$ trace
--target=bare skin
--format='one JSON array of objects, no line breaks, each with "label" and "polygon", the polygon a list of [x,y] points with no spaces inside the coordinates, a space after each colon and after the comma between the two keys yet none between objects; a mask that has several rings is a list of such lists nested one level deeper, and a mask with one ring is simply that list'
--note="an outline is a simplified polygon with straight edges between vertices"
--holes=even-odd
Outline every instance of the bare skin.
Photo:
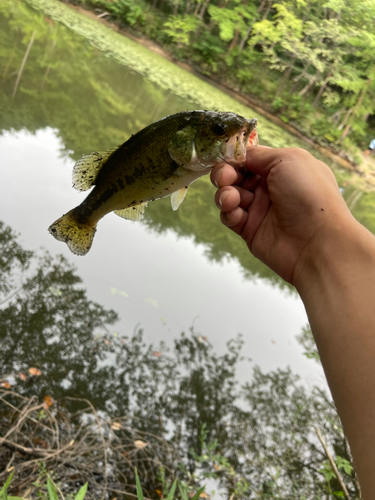
[{"label": "bare skin", "polygon": [[353,218],[342,197],[334,177],[328,166],[316,159],[305,150],[296,148],[275,149],[259,146],[248,149],[245,171],[239,172],[227,164],[218,165],[211,171],[211,180],[218,189],[215,196],[222,223],[244,239],[250,251],[284,279],[296,287],[304,303],[320,354],[325,373],[351,448],[362,490],[364,500],[373,498],[375,458],[375,237]]}]

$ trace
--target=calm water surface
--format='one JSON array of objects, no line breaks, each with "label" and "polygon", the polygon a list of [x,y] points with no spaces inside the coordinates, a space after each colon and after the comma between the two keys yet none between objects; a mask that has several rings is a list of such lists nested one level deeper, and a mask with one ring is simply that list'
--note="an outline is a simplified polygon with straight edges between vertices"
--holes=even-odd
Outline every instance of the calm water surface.
[{"label": "calm water surface", "polygon": [[[190,186],[187,198],[176,213],[171,210],[169,198],[150,204],[143,221],[132,223],[110,214],[100,222],[92,249],[86,257],[73,256],[65,245],[54,240],[46,231],[51,222],[81,202],[85,195],[71,188],[71,174],[74,163],[83,153],[112,148],[149,123],[175,112],[206,107],[209,98],[221,99],[217,91],[195,78],[196,91],[187,100],[166,88],[165,81],[160,84],[106,55],[86,39],[21,2],[5,2],[1,5],[0,32],[0,127],[1,172],[0,195],[1,220],[20,234],[19,242],[25,248],[35,250],[43,246],[51,255],[62,254],[75,266],[83,281],[90,299],[119,313],[120,320],[111,327],[110,334],[129,335],[137,325],[143,327],[146,341],[171,343],[175,337],[192,326],[213,345],[216,351],[223,352],[227,341],[241,332],[245,338],[243,354],[266,370],[289,365],[309,382],[323,381],[320,369],[305,358],[295,338],[307,321],[303,305],[293,290],[250,255],[244,244],[221,225],[213,200],[214,190],[207,177]],[[372,228],[372,219],[366,211],[365,196],[351,185],[348,173],[336,172],[354,208],[360,208],[360,214]],[[259,128],[262,144],[297,145],[295,140],[260,118]],[[237,110],[240,105],[223,94],[223,109]],[[251,376],[248,367],[236,374],[242,382]],[[176,68],[172,78],[193,78]],[[40,344],[39,364],[44,364],[43,348]],[[254,116],[252,111],[242,106],[243,114]],[[152,55],[160,66],[162,58]],[[22,365],[22,355],[15,365]]]}]

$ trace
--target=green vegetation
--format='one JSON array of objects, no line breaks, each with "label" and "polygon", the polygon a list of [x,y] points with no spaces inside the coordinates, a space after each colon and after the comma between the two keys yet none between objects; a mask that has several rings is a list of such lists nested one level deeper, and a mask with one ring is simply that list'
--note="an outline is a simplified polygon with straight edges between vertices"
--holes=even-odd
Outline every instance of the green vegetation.
[{"label": "green vegetation", "polygon": [[[335,407],[326,391],[315,387],[307,389],[289,368],[265,373],[241,357],[242,336],[231,340],[223,354],[217,355],[208,339],[193,330],[176,337],[172,345],[145,343],[141,329],[137,329],[130,335],[114,330],[116,314],[91,301],[73,267],[64,258],[24,251],[13,231],[1,223],[0,228],[0,263],[1,281],[7,286],[1,291],[0,328],[2,359],[0,382],[0,480],[5,483],[15,468],[7,493],[29,499],[48,498],[54,483],[58,499],[73,500],[84,485],[88,484],[85,500],[142,498],[135,472],[136,467],[144,499],[172,498],[180,500],[211,493],[211,489],[222,491],[225,498],[257,500],[294,498],[310,500],[343,498],[342,481],[353,500],[359,499],[360,495],[350,454]],[[238,369],[247,370],[249,382],[241,385],[236,377]],[[314,352],[306,328],[302,340],[307,351]],[[333,461],[338,469],[341,483],[332,465]]]},{"label": "green vegetation", "polygon": [[286,122],[291,122],[308,135],[334,146],[336,150],[351,150],[354,155],[353,144],[364,148],[375,133],[375,86],[373,56],[375,45],[374,27],[375,1],[291,0],[282,3],[272,0],[229,0],[225,1],[191,0],[77,0],[77,3],[99,7],[113,18],[157,41],[169,49],[177,59],[190,62],[200,71],[256,99]]},{"label": "green vegetation", "polygon": [[[38,500],[58,500],[60,491],[57,485],[53,481],[47,471],[46,472],[42,465],[39,475],[38,480],[36,483],[38,486],[44,475],[46,478],[46,493],[41,489],[39,489],[38,494]],[[13,470],[0,491],[0,500],[26,500],[25,498],[17,496],[11,496],[7,495],[7,491],[13,477],[15,471]],[[80,489],[77,494],[73,496],[69,495],[69,500],[85,500],[84,499],[87,491],[88,483],[85,483]],[[61,498],[68,500],[68,499],[61,494]]]}]

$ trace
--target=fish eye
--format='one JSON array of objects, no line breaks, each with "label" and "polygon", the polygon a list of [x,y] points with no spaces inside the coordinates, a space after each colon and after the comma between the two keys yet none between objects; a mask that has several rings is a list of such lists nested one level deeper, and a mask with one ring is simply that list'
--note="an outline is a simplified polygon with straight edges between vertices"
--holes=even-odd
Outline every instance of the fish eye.
[{"label": "fish eye", "polygon": [[227,125],[223,123],[217,123],[212,127],[212,131],[216,136],[220,136],[219,137],[224,135],[227,129]]}]

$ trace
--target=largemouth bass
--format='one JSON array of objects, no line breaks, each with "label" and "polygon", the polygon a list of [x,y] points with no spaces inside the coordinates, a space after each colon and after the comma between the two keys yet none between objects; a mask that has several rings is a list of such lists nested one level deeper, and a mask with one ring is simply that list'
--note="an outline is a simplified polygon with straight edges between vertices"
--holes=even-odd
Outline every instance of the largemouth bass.
[{"label": "largemouth bass", "polygon": [[112,211],[119,216],[133,221],[141,219],[148,202],[171,195],[172,210],[177,210],[184,199],[189,185],[200,177],[210,172],[214,165],[223,161],[240,166],[244,161],[248,144],[257,144],[256,119],[247,119],[231,112],[189,111],[168,116],[144,128],[114,150],[93,153],[83,156],[75,165],[73,171],[73,187],[82,191],[95,187],[81,204],[61,217],[49,227],[49,231],[57,240],[66,242],[71,251],[78,255],[85,255],[91,247],[98,221],[107,214]]}]

